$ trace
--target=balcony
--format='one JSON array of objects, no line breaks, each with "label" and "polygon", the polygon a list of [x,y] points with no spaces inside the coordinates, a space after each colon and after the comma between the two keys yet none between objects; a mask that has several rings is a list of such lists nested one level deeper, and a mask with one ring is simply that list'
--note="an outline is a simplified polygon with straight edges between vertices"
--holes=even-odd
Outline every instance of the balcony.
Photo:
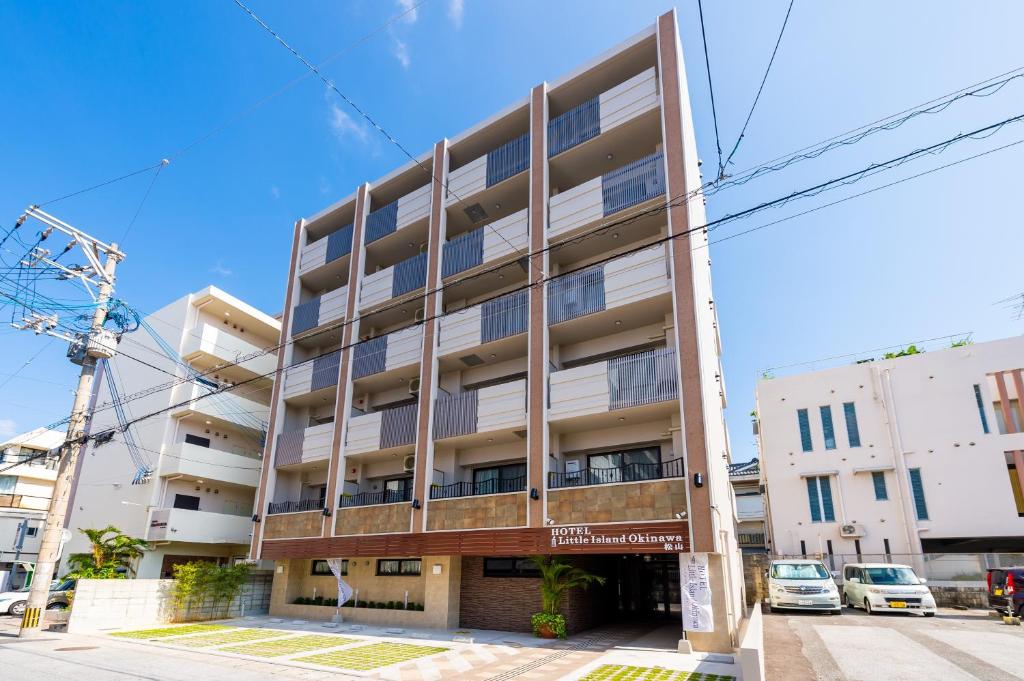
[{"label": "balcony", "polygon": [[345,455],[354,455],[399,448],[407,448],[416,442],[418,403],[412,403],[375,412],[352,417],[349,422],[347,433]]},{"label": "balcony", "polygon": [[199,323],[187,337],[181,356],[187,361],[205,360],[204,364],[239,364],[236,368],[251,376],[267,375],[275,371],[277,362],[276,353],[268,352],[262,347],[209,323]]},{"label": "balcony", "polygon": [[299,277],[306,275],[323,266],[338,260],[351,253],[353,234],[353,224],[348,224],[324,237],[305,246],[300,253],[298,268]]},{"label": "balcony", "polygon": [[269,504],[263,522],[263,536],[265,540],[298,538],[303,537],[319,537],[323,529],[324,517],[323,513],[324,503],[321,499],[305,499],[307,500],[272,502]]},{"label": "balcony", "polygon": [[353,494],[344,494],[340,497],[339,504],[339,508],[347,508],[411,502],[412,496],[412,492],[411,488],[407,488],[400,490],[386,489],[375,492],[364,492]]},{"label": "balcony", "polygon": [[474,482],[457,482],[447,485],[432,485],[430,491],[430,500],[459,498],[473,496],[522,492],[526,490],[527,477],[524,475],[513,478],[491,479]]},{"label": "balcony", "polygon": [[200,543],[249,545],[253,524],[248,514],[244,516],[176,508],[152,510],[147,536],[147,541],[166,541]]},{"label": "balcony", "polygon": [[171,447],[162,458],[160,476],[175,476],[179,475],[197,479],[210,480],[252,487],[256,487],[259,482],[261,463],[260,453],[256,452],[240,454],[182,442]]},{"label": "balcony", "polygon": [[348,295],[348,286],[342,287],[313,298],[294,307],[291,322],[291,336],[296,337],[307,337],[316,335],[321,344],[325,344],[323,335],[307,333],[311,331],[318,330],[327,325],[344,319]]},{"label": "balcony", "polygon": [[626,417],[629,412],[641,412],[653,416],[669,413],[678,395],[677,364],[675,350],[666,348],[638,353],[555,372],[550,375],[550,418],[552,422],[583,417],[587,417],[592,421],[613,421],[613,417]]},{"label": "balcony", "polygon": [[616,484],[600,484],[589,486],[573,486],[548,490],[548,515],[556,525],[570,525],[612,522],[639,522],[677,519],[681,513],[687,511],[685,478],[677,477]]},{"label": "balcony", "polygon": [[267,515],[293,513],[299,513],[313,511],[322,511],[324,507],[324,501],[321,499],[303,499],[305,500],[291,501],[271,502],[268,506]]},{"label": "balcony", "polygon": [[656,152],[551,197],[549,203],[549,217],[548,240],[560,241],[577,235],[600,224],[603,219],[631,208],[639,210],[663,196],[666,190],[663,154]]},{"label": "balcony", "polygon": [[369,213],[367,217],[365,243],[369,245],[401,230],[429,216],[431,184],[428,184],[392,202]]},{"label": "balcony", "polygon": [[171,411],[171,416],[178,417],[198,415],[215,423],[259,433],[265,433],[270,408],[265,404],[250,398],[244,392],[247,388],[254,394],[269,396],[269,389],[260,390],[245,386],[234,389],[241,392],[224,392],[210,393],[215,389],[203,384],[184,385],[188,391],[182,398],[182,404]]},{"label": "balcony", "polygon": [[524,209],[513,214],[459,235],[448,241],[443,245],[442,277],[447,278],[465,272],[474,270],[482,265],[491,265],[512,259],[527,252],[528,244],[528,210]]},{"label": "balcony", "polygon": [[427,275],[427,252],[422,252],[417,255],[368,275],[364,279],[360,296],[360,310],[372,308],[425,287]]},{"label": "balcony", "polygon": [[418,364],[422,353],[423,325],[413,325],[406,328],[360,342],[353,347],[353,380],[388,372]]},{"label": "balcony", "polygon": [[518,478],[476,483],[457,483],[445,486],[432,486],[427,517],[428,531],[520,527],[526,525],[526,476]]},{"label": "balcony", "polygon": [[599,135],[604,134],[657,108],[659,103],[656,71],[653,67],[554,118],[548,123],[548,135],[549,157],[553,157],[577,146]]},{"label": "balcony", "polygon": [[761,520],[765,517],[763,496],[758,495],[752,495],[748,496],[736,496],[736,506],[737,520]]},{"label": "balcony", "polygon": [[764,533],[749,533],[741,532],[737,534],[737,542],[740,547],[766,547],[766,538]]},{"label": "balcony", "polygon": [[434,439],[438,440],[460,437],[467,442],[472,439],[465,436],[526,428],[526,379],[438,397],[435,404]]},{"label": "balcony", "polygon": [[[440,319],[438,357],[450,355],[471,350],[475,353],[490,352],[493,348],[490,344],[499,343],[511,346],[516,344],[504,339],[512,339],[526,333],[528,312],[528,290],[520,290],[447,315]],[[525,337],[520,337],[518,344],[525,350]]]},{"label": "balcony", "polygon": [[307,427],[305,429],[283,432],[278,435],[275,453],[275,467],[282,467],[321,461],[328,459],[331,453],[334,433],[334,422]]},{"label": "balcony", "polygon": [[340,368],[340,349],[316,357],[311,361],[302,362],[287,368],[284,373],[284,380],[282,392],[285,400],[312,402],[318,397],[324,397],[337,385]]},{"label": "balcony", "polygon": [[529,168],[530,135],[525,133],[458,168],[449,173],[447,205],[463,202],[477,194],[523,172]]},{"label": "balcony", "polygon": [[684,459],[678,458],[672,460],[653,463],[631,463],[609,468],[588,467],[582,470],[563,473],[549,472],[548,489],[560,489],[595,485],[632,483],[684,477]]}]

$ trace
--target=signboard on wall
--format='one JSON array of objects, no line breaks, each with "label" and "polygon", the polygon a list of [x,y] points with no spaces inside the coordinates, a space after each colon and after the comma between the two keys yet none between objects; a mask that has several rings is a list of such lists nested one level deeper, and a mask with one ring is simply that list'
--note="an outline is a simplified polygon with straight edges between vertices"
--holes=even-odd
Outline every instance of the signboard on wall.
[{"label": "signboard on wall", "polygon": [[686,552],[686,534],[679,532],[674,532],[670,529],[647,531],[639,531],[626,527],[601,527],[580,525],[578,526],[562,526],[550,528],[550,547],[554,550],[572,547],[582,548],[586,547],[619,548],[628,551],[645,552]]},{"label": "signboard on wall", "polygon": [[712,595],[708,564],[708,555],[704,553],[693,553],[681,558],[680,563],[683,627],[684,631],[699,632],[714,632],[714,620],[712,604]]}]

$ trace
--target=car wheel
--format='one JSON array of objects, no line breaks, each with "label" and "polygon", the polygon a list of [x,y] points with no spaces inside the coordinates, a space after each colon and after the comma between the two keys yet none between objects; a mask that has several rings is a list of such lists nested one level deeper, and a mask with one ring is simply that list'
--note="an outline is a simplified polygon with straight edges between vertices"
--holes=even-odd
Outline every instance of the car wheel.
[{"label": "car wheel", "polygon": [[9,614],[14,616],[21,617],[24,615],[27,603],[27,601],[20,601],[14,603],[9,607],[8,612]]},{"label": "car wheel", "polygon": [[842,615],[842,609],[835,609],[837,610],[833,610],[829,611],[829,614],[834,616],[838,615]]},{"label": "car wheel", "polygon": [[852,607],[848,594],[844,591],[842,596],[842,600],[843,606],[848,607]]},{"label": "car wheel", "polygon": [[870,615],[876,614],[874,610],[873,612],[869,599],[865,598],[864,601],[864,608],[866,613]]},{"label": "car wheel", "polygon": [[933,617],[937,614],[934,612],[927,612],[923,613],[925,617]]}]

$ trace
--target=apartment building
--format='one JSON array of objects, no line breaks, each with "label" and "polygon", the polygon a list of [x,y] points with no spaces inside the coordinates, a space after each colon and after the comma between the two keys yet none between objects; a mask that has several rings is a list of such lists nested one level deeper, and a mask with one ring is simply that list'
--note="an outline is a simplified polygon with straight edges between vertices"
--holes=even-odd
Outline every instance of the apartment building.
[{"label": "apartment building", "polygon": [[442,140],[416,160],[295,225],[283,323],[288,344],[280,356],[283,379],[275,385],[251,556],[277,561],[271,613],[328,619],[335,610],[294,602],[338,593],[326,559],[339,558],[358,601],[420,605],[419,611],[345,609],[349,620],[406,625],[529,630],[529,616],[540,609],[539,581],[530,554],[565,554],[609,578],[606,586],[569,598],[569,630],[583,629],[619,612],[680,622],[680,561],[693,552],[709,554],[715,631],[688,636],[697,649],[731,650],[742,613],[742,571],[734,537],[718,333],[705,234],[687,231],[705,221],[697,156],[675,14],[670,12],[639,34],[557,81],[540,84],[515,103],[465,132]]},{"label": "apartment building", "polygon": [[58,459],[56,449],[64,442],[64,432],[42,428],[38,428],[0,443],[0,591],[23,586],[27,573],[26,564],[37,560],[42,533],[56,478]]},{"label": "apartment building", "polygon": [[[252,509],[261,466],[281,322],[213,286],[188,295],[145,317],[139,329],[123,337],[117,355],[99,367],[94,384],[92,434],[104,433],[138,416],[164,410],[158,416],[137,422],[105,443],[91,443],[79,460],[75,492],[70,502],[68,528],[74,533],[64,553],[64,566],[68,555],[88,551],[88,542],[78,529],[115,526],[128,535],[147,539],[151,545],[137,567],[137,577],[171,577],[173,565],[200,558],[222,561],[246,557],[252,533]],[[144,390],[150,393],[114,408],[115,397],[134,396]]]},{"label": "apartment building", "polygon": [[874,560],[909,554],[983,554],[1021,552],[1024,545],[1024,413],[1021,404],[1024,338],[1016,337],[893,358],[867,361],[799,375],[761,380],[757,386],[757,414],[762,477],[765,485],[772,547],[777,554],[868,555]]},{"label": "apartment building", "polygon": [[734,493],[736,506],[737,540],[743,554],[758,553],[765,553],[767,550],[765,524],[765,507],[760,482],[760,466],[758,458],[745,462],[730,464],[728,468],[729,477]]}]

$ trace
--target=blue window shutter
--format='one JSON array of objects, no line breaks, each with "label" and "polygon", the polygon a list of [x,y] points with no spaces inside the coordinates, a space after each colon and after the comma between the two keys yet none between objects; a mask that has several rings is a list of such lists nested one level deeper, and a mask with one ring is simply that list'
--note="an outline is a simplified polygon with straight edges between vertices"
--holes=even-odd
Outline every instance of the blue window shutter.
[{"label": "blue window shutter", "polygon": [[802,447],[802,451],[809,452],[813,449],[810,430],[808,413],[807,409],[798,409],[798,420]]},{"label": "blue window shutter", "polygon": [[912,491],[916,514],[918,520],[929,520],[920,471],[918,468],[909,469],[909,475]]},{"label": "blue window shutter", "polygon": [[824,405],[819,408],[821,417],[824,436],[825,450],[832,450],[836,448],[836,442],[835,438],[834,427],[830,405]]},{"label": "blue window shutter", "polygon": [[887,500],[888,498],[884,472],[876,471],[872,473],[872,478],[876,500]]},{"label": "blue window shutter", "polygon": [[984,404],[980,388],[980,385],[976,384],[973,387],[977,405],[984,434],[988,434],[990,432],[985,411]]},{"label": "blue window shutter", "polygon": [[811,518],[812,522],[821,522],[821,513],[817,485],[817,479],[813,477],[806,478]]},{"label": "blue window shutter", "polygon": [[846,402],[843,406],[849,443],[850,447],[861,447],[858,424],[856,414],[855,403],[851,402]]},{"label": "blue window shutter", "polygon": [[833,503],[829,478],[828,476],[820,476],[818,480],[820,487],[823,510],[823,517],[825,522],[834,522],[835,520]]}]

